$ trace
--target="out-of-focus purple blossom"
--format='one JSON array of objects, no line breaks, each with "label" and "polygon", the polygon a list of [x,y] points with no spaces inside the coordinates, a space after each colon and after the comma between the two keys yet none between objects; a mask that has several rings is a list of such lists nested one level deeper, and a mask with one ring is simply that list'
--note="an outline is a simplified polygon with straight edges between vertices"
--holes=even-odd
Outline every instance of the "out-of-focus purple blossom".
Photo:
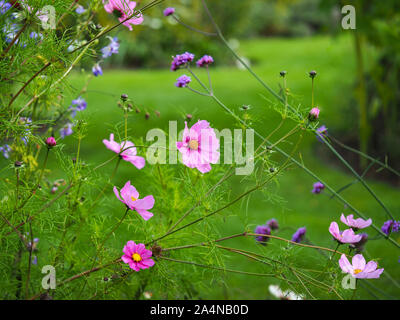
[{"label": "out-of-focus purple blossom", "polygon": [[277,220],[273,218],[266,222],[266,224],[271,230],[275,230],[279,229],[279,226]]},{"label": "out-of-focus purple blossom", "polygon": [[400,228],[400,221],[391,220],[387,220],[389,221],[384,222],[383,226],[381,228],[382,232],[388,235],[392,232],[398,232]]},{"label": "out-of-focus purple blossom", "polygon": [[113,37],[115,38],[108,37],[110,40],[110,44],[107,46],[101,49],[102,55],[102,56],[104,59],[111,56],[113,54],[117,54],[119,49],[118,37]]},{"label": "out-of-focus purple blossom", "polygon": [[70,105],[69,110],[71,110],[71,117],[75,117],[76,116],[76,112],[79,111],[85,110],[87,106],[87,102],[81,97],[76,98],[78,99],[72,100],[72,104]]},{"label": "out-of-focus purple blossom", "polygon": [[71,134],[73,133],[73,129],[72,131],[73,124],[71,123],[67,123],[64,127],[59,130],[60,135],[63,140],[66,136],[72,135]]},{"label": "out-of-focus purple blossom", "polygon": [[37,256],[36,255],[32,257],[32,264],[37,265],[38,261]]},{"label": "out-of-focus purple blossom", "polygon": [[198,60],[197,59],[196,65],[199,67],[204,67],[214,62],[214,61],[212,57],[208,55],[204,55],[203,57]]},{"label": "out-of-focus purple blossom", "polygon": [[78,5],[75,11],[77,14],[81,14],[85,12],[86,12],[86,10],[82,5]]},{"label": "out-of-focus purple blossom", "polygon": [[0,3],[0,14],[5,14],[12,6],[11,4],[3,0],[1,0]]},{"label": "out-of-focus purple blossom", "polygon": [[38,39],[43,40],[43,35],[41,33],[37,33],[34,31],[32,31],[29,35],[30,38],[32,39],[36,39],[40,38]]},{"label": "out-of-focus purple blossom", "polygon": [[29,135],[31,133],[31,129],[30,126],[32,122],[31,118],[29,117],[21,117],[19,120],[21,124],[25,124],[26,127],[25,132],[21,138],[21,139],[25,145],[27,144]]},{"label": "out-of-focus purple blossom", "polygon": [[177,80],[177,81],[175,85],[177,87],[187,87],[187,85],[191,82],[191,78],[190,77],[186,75],[184,75],[180,76]]},{"label": "out-of-focus purple blossom", "polygon": [[7,160],[9,158],[9,154],[11,151],[11,147],[7,144],[2,145],[4,146],[0,146],[0,151]]},{"label": "out-of-focus purple blossom", "polygon": [[179,69],[180,67],[185,65],[194,60],[194,54],[187,52],[185,52],[185,53],[174,56],[172,61],[171,64],[171,71],[175,71]]},{"label": "out-of-focus purple blossom", "polygon": [[326,139],[328,135],[328,128],[324,125],[323,125],[316,130],[317,139],[321,142],[323,142],[323,139],[322,138]]},{"label": "out-of-focus purple blossom", "polygon": [[312,193],[317,194],[321,193],[322,191],[325,187],[321,182],[317,182],[313,184],[313,186]]},{"label": "out-of-focus purple blossom", "polygon": [[164,16],[169,16],[175,13],[175,8],[171,7],[166,8],[163,12]]},{"label": "out-of-focus purple blossom", "polygon": [[[254,233],[258,234],[269,235],[271,234],[271,230],[268,226],[264,225],[261,225],[256,227]],[[269,237],[263,236],[256,236],[255,240],[264,246],[269,239]]]},{"label": "out-of-focus purple blossom", "polygon": [[103,72],[101,66],[100,67],[99,63],[95,64],[92,68],[92,71],[93,75],[97,77],[97,76],[102,75],[103,75]]},{"label": "out-of-focus purple blossom", "polygon": [[67,49],[68,52],[71,52],[76,49],[79,45],[79,41],[75,40],[71,43],[70,44]]},{"label": "out-of-focus purple blossom", "polygon": [[300,243],[304,238],[306,233],[306,229],[305,227],[301,227],[293,234],[292,239],[293,242]]},{"label": "out-of-focus purple blossom", "polygon": [[[8,23],[2,29],[5,36],[5,40],[7,43],[11,43],[17,34],[20,29],[20,26],[16,24],[12,24]],[[15,43],[18,43],[19,39],[17,39]]]}]

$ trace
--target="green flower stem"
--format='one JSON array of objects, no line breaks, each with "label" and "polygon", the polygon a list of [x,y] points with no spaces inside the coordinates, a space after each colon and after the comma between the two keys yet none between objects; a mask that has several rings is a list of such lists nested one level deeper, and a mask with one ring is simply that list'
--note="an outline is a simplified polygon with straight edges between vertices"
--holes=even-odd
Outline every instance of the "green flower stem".
[{"label": "green flower stem", "polygon": [[169,261],[178,263],[194,265],[195,266],[206,268],[223,271],[228,272],[237,273],[241,274],[257,276],[270,277],[276,277],[276,275],[275,274],[271,274],[255,273],[242,271],[238,270],[228,269],[216,266],[208,265],[201,264],[190,261],[179,260],[160,256],[158,258]]}]

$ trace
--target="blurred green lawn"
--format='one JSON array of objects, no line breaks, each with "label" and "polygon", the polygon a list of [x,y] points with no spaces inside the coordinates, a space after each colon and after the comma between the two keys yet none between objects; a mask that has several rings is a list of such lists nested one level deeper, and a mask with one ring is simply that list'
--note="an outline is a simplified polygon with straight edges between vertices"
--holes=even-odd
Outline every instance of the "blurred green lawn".
[{"label": "blurred green lawn", "polygon": [[[183,73],[166,70],[104,70],[104,75],[92,80],[84,97],[88,103],[88,108],[81,116],[91,121],[82,149],[82,156],[87,162],[100,163],[110,158],[111,154],[105,150],[101,140],[108,137],[114,125],[122,122],[122,111],[115,105],[121,93],[126,93],[142,111],[140,114],[132,113],[129,118],[129,134],[133,137],[143,137],[150,128],[168,129],[168,120],[177,120],[182,128],[185,113],[194,114],[194,120],[203,119],[210,121],[213,127],[220,129],[232,127],[232,119],[209,98],[197,95],[185,89],[179,89],[174,86],[175,79]],[[285,69],[288,73],[288,85],[297,102],[305,106],[310,104],[310,82],[308,71],[317,70],[315,102],[321,107],[321,124],[327,125],[333,135],[336,128],[341,128],[346,117],[344,113],[353,94],[354,61],[351,38],[314,37],[301,39],[248,40],[240,43],[239,53],[250,60],[256,73],[265,81],[278,91],[281,80],[278,73]],[[225,210],[226,223],[220,223],[221,233],[226,235],[242,232],[245,224],[255,227],[271,218],[276,218],[282,228],[289,227],[278,234],[289,239],[296,228],[306,226],[307,238],[321,246],[336,247],[328,231],[331,220],[339,221],[341,212],[350,213],[341,203],[329,199],[327,194],[313,195],[311,191],[314,180],[299,168],[293,167],[280,178],[278,194],[286,201],[280,205],[268,202],[261,193],[254,194],[236,210],[240,216],[232,215],[232,210]],[[238,114],[243,103],[251,106],[250,114],[257,129],[265,135],[271,132],[279,123],[281,117],[269,107],[275,101],[247,72],[234,67],[211,67],[212,82],[215,94],[228,106]],[[268,285],[278,281],[266,278],[262,279],[229,273],[225,278],[229,291],[220,286],[211,287],[202,292],[202,298],[262,299],[269,298]],[[334,187],[338,189],[355,179],[339,163],[335,165],[322,163],[315,147],[319,142],[312,136],[304,136],[300,149],[304,163]],[[361,185],[357,184],[343,192],[343,196],[358,209],[372,219],[379,228],[387,218],[382,209],[365,190]],[[367,252],[394,278],[400,281],[399,250],[384,240],[367,242]],[[400,208],[399,191],[383,183],[367,181],[393,213],[397,214]],[[383,276],[380,280],[369,280],[372,284],[384,289],[393,297],[400,298],[400,289]],[[259,267],[240,256],[229,259],[228,264],[247,271],[260,271]],[[132,175],[132,165],[123,163],[117,176],[120,186]],[[74,92],[79,92],[85,82],[83,76],[74,73],[70,84]],[[227,245],[248,248],[253,243],[253,239],[228,240]],[[296,249],[301,257],[308,259],[320,259],[319,255],[310,249]],[[77,142],[70,136],[64,140],[67,150],[74,152]],[[286,247],[283,243],[271,241],[265,252]],[[232,183],[233,193],[244,192],[246,184]],[[373,298],[371,294],[360,288],[356,297]],[[280,130],[281,135],[291,127],[289,123]],[[375,289],[374,294],[381,298],[388,298]],[[112,165],[107,165],[102,172],[112,171]],[[146,110],[152,115],[145,121],[144,114]],[[199,76],[206,81],[206,75],[202,69]],[[366,231],[373,237],[376,233],[371,228]],[[160,111],[161,117],[154,115],[154,110]],[[291,146],[287,144],[282,146],[289,151]],[[355,105],[350,111],[356,113],[357,109]],[[266,101],[261,95],[266,96],[271,102]],[[199,56],[206,52],[195,52]],[[234,181],[240,181],[238,176]]]}]

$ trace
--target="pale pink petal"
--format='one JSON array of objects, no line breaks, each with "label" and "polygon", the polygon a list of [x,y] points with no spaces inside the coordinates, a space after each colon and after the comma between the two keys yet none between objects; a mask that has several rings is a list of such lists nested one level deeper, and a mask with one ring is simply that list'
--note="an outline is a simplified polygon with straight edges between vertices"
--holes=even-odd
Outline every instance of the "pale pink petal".
[{"label": "pale pink petal", "polygon": [[329,231],[336,239],[339,239],[340,238],[340,234],[338,224],[335,222],[333,222],[330,224]]},{"label": "pale pink petal", "polygon": [[200,120],[192,126],[191,129],[195,130],[200,135],[202,129],[205,129],[210,128],[210,125],[208,121],[204,120]]},{"label": "pale pink petal", "polygon": [[363,272],[367,273],[375,271],[377,268],[377,263],[374,261],[369,261],[365,266],[363,270]]},{"label": "pale pink petal", "polygon": [[145,197],[142,199],[138,199],[140,200],[135,201],[134,205],[135,209],[146,209],[144,210],[152,209],[154,205],[155,201],[153,196],[151,195]]},{"label": "pale pink petal", "polygon": [[139,198],[139,194],[135,187],[130,184],[130,181],[128,181],[121,190],[121,192],[120,193],[125,202],[132,202],[132,198],[133,196],[136,200],[137,199]]},{"label": "pale pink petal", "polygon": [[119,192],[115,186],[114,186],[113,190],[117,198],[122,202],[124,202],[120,197],[120,196]]},{"label": "pale pink petal", "polygon": [[146,222],[148,220],[152,217],[153,217],[153,213],[146,211],[148,210],[137,209],[136,210]]},{"label": "pale pink petal", "polygon": [[347,273],[352,273],[353,269],[352,265],[351,265],[346,256],[347,255],[342,254],[340,259],[339,260],[339,265],[344,272]]},{"label": "pale pink petal", "polygon": [[366,273],[366,278],[371,279],[375,278],[379,278],[382,273],[385,270],[382,268],[369,273]]},{"label": "pale pink petal", "polygon": [[348,221],[345,217],[343,213],[342,214],[340,218],[341,221],[345,224],[349,226]]},{"label": "pale pink petal", "polygon": [[364,258],[361,254],[356,254],[358,255],[353,256],[352,260],[352,264],[354,269],[364,270],[366,263],[366,262]]},{"label": "pale pink petal", "polygon": [[137,156],[123,156],[122,159],[131,163],[140,170],[141,169],[145,166],[145,159],[143,157]]},{"label": "pale pink petal", "polygon": [[340,240],[343,243],[355,243],[359,242],[362,238],[362,236],[361,235],[357,235],[354,233],[353,229],[350,228],[343,231],[342,236]]},{"label": "pale pink petal", "polygon": [[211,171],[211,167],[210,164],[201,164],[197,166],[197,169],[202,173],[206,173],[210,171]]}]

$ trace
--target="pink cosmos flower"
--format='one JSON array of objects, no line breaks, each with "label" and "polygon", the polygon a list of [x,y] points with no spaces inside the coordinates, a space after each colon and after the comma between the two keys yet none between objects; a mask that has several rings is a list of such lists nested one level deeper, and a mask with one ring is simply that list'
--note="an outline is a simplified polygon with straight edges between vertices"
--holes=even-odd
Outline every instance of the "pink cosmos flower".
[{"label": "pink cosmos flower", "polygon": [[145,159],[142,157],[136,155],[137,153],[136,147],[134,147],[134,144],[130,141],[124,141],[120,144],[114,141],[114,134],[110,134],[110,140],[108,140],[104,139],[103,142],[107,148],[119,154],[123,160],[127,161],[131,163],[139,169],[142,169],[145,165]]},{"label": "pink cosmos flower", "polygon": [[[127,0],[108,0],[104,7],[105,11],[113,14],[118,18],[120,22],[126,20],[123,24],[124,25],[129,28],[130,31],[132,31],[132,27],[131,24],[136,25],[140,25],[143,21],[143,17],[141,14],[137,17],[133,16],[131,19],[125,20],[136,13],[134,9],[136,6],[136,2]],[[103,0],[103,4],[105,1]]]},{"label": "pink cosmos flower", "polygon": [[214,164],[218,162],[220,156],[219,147],[219,141],[216,137],[214,130],[206,120],[200,120],[189,129],[185,121],[185,128],[183,134],[183,141],[177,143],[177,147],[182,155],[183,163],[190,168],[197,168],[202,173],[210,172],[211,168],[210,163]]},{"label": "pink cosmos flower", "polygon": [[369,279],[374,278],[379,278],[385,268],[377,269],[377,263],[373,261],[366,262],[363,256],[360,254],[353,256],[351,265],[347,258],[343,253],[339,260],[339,264],[344,273],[349,273],[355,278],[365,278]]},{"label": "pink cosmos flower", "polygon": [[146,269],[151,267],[156,263],[150,258],[152,255],[152,251],[145,249],[145,245],[141,243],[136,245],[132,240],[127,242],[123,249],[124,254],[121,258],[123,262],[129,264],[129,267],[137,272],[141,269]]},{"label": "pink cosmos flower", "polygon": [[342,232],[340,232],[338,225],[336,222],[332,222],[329,227],[329,231],[333,236],[335,239],[341,243],[355,243],[359,242],[362,238],[362,236],[360,235],[356,235],[352,229],[347,229]]},{"label": "pink cosmos flower", "polygon": [[146,211],[153,208],[155,200],[152,195],[147,196],[142,199],[139,199],[139,194],[135,187],[130,184],[129,180],[120,191],[114,186],[113,190],[117,198],[126,205],[129,209],[137,212],[141,215],[144,220],[150,219],[153,215],[153,213]]},{"label": "pink cosmos flower", "polygon": [[342,214],[340,220],[345,224],[350,227],[358,229],[362,229],[367,227],[371,225],[372,223],[372,219],[364,220],[360,218],[354,219],[352,214],[345,217],[343,213]]}]

